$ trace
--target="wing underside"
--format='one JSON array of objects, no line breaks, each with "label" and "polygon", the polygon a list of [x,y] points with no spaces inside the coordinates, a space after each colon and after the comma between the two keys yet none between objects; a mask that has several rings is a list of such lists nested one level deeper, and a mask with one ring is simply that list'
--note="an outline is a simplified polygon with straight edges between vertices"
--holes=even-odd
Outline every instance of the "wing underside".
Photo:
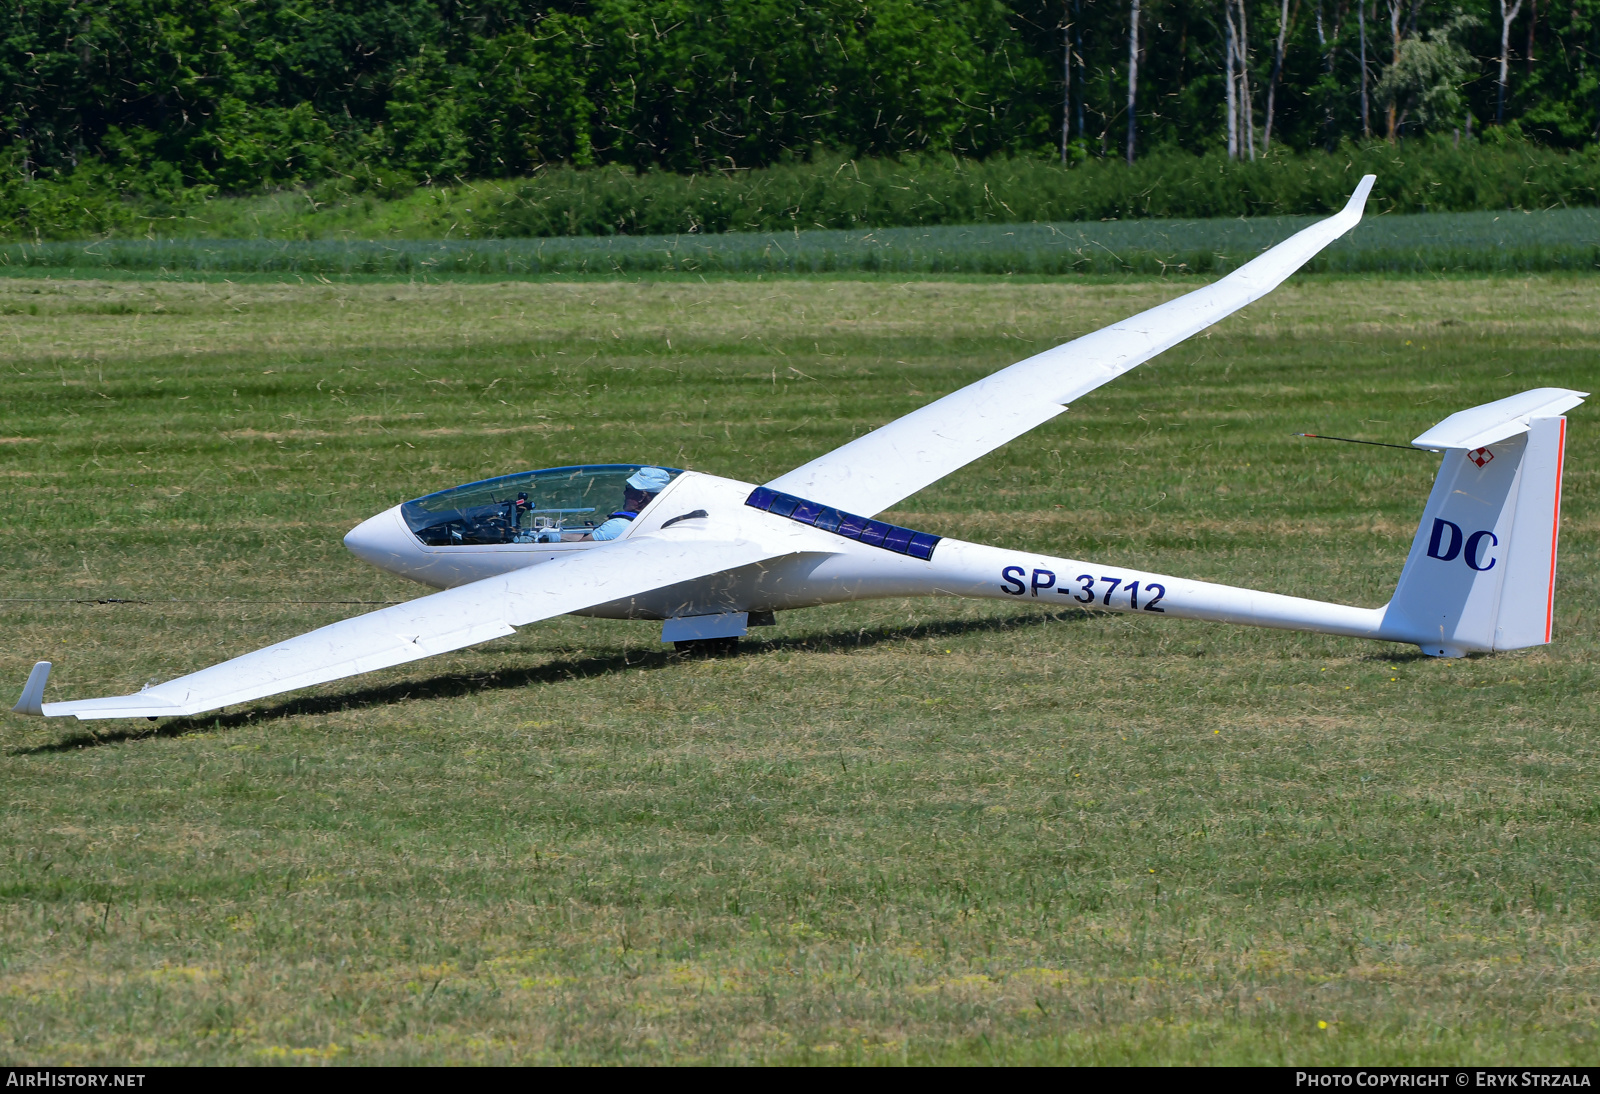
[{"label": "wing underside", "polygon": [[1068,403],[1208,327],[1274,289],[1321,250],[1357,224],[1375,176],[1364,176],[1343,211],[1295,234],[1217,282],[1108,327],[1019,362],[883,426],[766,484],[769,488],[865,517],[874,515],[1065,411]]},{"label": "wing underside", "polygon": [[42,704],[44,716],[73,715],[80,719],[191,715],[456,650],[514,633],[517,626],[650,592],[655,589],[770,559],[774,553],[752,542],[675,541],[639,536],[347,619],[130,695]]}]

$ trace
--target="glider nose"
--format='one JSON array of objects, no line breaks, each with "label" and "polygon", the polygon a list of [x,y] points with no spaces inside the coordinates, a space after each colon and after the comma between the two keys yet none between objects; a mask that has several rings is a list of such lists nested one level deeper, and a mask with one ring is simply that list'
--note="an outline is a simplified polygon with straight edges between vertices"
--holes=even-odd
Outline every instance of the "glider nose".
[{"label": "glider nose", "polygon": [[405,573],[417,554],[415,538],[403,522],[400,513],[400,506],[395,506],[366,520],[350,531],[344,538],[344,545],[357,557],[381,569],[395,573]]}]

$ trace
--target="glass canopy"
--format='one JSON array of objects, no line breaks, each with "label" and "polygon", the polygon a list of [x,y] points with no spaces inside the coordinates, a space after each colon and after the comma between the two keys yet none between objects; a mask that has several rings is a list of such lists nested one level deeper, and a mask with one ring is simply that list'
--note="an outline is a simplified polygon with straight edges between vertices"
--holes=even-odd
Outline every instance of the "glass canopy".
[{"label": "glass canopy", "polygon": [[[528,471],[455,487],[403,503],[401,513],[411,531],[427,546],[441,546],[560,542],[587,539],[594,529],[623,507],[624,481],[646,464],[614,464],[577,466]],[[673,479],[682,471],[665,468]]]}]

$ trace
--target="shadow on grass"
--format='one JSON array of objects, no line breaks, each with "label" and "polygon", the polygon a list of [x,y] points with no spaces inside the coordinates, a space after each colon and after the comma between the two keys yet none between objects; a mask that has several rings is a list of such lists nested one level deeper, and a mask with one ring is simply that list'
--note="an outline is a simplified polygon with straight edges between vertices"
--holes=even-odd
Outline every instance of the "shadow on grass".
[{"label": "shadow on grass", "polygon": [[[1373,650],[1358,656],[1357,660],[1378,664],[1402,664],[1423,663],[1443,660],[1438,657],[1424,653],[1418,648],[1397,650]],[[1485,655],[1475,653],[1467,655],[1470,658],[1477,658]]]},{"label": "shadow on grass", "polygon": [[[363,688],[334,695],[305,697],[228,714],[176,718],[160,724],[102,732],[79,733],[56,742],[12,751],[16,755],[48,754],[151,738],[177,737],[198,732],[225,730],[297,716],[334,713],[356,708],[377,707],[415,700],[444,699],[495,690],[510,690],[641,669],[662,669],[682,662],[686,658],[670,650],[629,651],[572,659],[558,659],[532,668],[444,674],[430,678]],[[916,639],[953,637],[1055,623],[1087,621],[1096,613],[1065,611],[975,620],[934,620],[902,627],[878,627],[746,642],[740,652],[747,654],[787,651],[812,652],[839,652]]]}]

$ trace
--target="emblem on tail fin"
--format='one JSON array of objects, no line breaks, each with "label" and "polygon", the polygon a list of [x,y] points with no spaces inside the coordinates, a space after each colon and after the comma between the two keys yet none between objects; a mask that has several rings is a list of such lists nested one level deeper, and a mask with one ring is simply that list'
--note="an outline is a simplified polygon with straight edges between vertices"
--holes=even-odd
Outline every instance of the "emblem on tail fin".
[{"label": "emblem on tail fin", "polygon": [[1494,459],[1493,453],[1486,447],[1481,447],[1468,454],[1468,459],[1481,468]]}]

